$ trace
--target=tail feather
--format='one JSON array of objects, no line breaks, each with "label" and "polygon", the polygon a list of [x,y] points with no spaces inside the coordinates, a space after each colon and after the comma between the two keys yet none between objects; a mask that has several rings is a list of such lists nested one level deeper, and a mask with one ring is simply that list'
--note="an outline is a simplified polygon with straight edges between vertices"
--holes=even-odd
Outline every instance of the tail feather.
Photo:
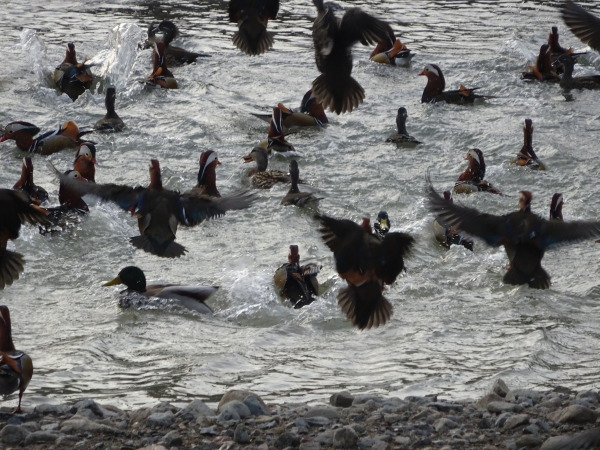
[{"label": "tail feather", "polygon": [[4,250],[0,255],[0,290],[13,283],[13,281],[18,279],[20,274],[24,269],[25,262],[22,254],[8,250]]},{"label": "tail feather", "polygon": [[143,235],[131,237],[130,240],[133,246],[147,252],[158,256],[170,258],[182,257],[187,251],[185,247],[173,241],[169,241],[165,243],[158,243]]},{"label": "tail feather", "polygon": [[375,328],[385,324],[391,317],[393,313],[393,308],[390,302],[382,295],[381,284],[377,281],[370,281],[358,286],[350,285],[341,289],[338,295],[338,303],[344,313],[353,324],[361,330]]},{"label": "tail feather", "polygon": [[233,42],[236,47],[248,55],[255,56],[264,53],[272,47],[274,42],[273,35],[272,33],[266,31],[266,27],[257,21],[253,23],[245,22],[240,26],[240,30],[233,35]]},{"label": "tail feather", "polygon": [[540,266],[533,274],[529,273],[525,273],[516,269],[515,267],[511,267],[505,274],[503,279],[506,284],[517,285],[528,284],[530,288],[541,289],[548,289],[551,284],[551,280],[549,274]]},{"label": "tail feather", "polygon": [[313,81],[312,86],[313,93],[319,102],[324,107],[339,114],[351,111],[362,103],[365,97],[364,89],[357,81],[350,76],[346,78],[332,77],[328,77],[327,74],[322,74]]}]

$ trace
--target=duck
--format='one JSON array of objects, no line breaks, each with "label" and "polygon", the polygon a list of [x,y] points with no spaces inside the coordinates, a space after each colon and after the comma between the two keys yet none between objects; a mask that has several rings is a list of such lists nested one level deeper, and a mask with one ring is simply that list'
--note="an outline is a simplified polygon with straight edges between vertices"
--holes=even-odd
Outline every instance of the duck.
[{"label": "duck", "polygon": [[597,17],[571,1],[566,1],[561,10],[563,20],[572,33],[580,39],[583,43],[588,45],[595,50],[600,52],[600,17]]},{"label": "duck", "polygon": [[23,412],[21,407],[23,395],[33,375],[33,365],[31,357],[24,352],[15,348],[12,337],[12,327],[9,308],[5,305],[0,305],[0,395],[9,395],[18,390],[18,404],[16,408],[13,412],[20,415]]},{"label": "duck", "polygon": [[268,154],[271,154],[272,152],[283,153],[291,152],[295,151],[295,147],[285,139],[283,120],[283,114],[281,109],[275,106],[272,111],[272,117],[269,126],[266,149]]},{"label": "duck", "polygon": [[97,162],[96,159],[96,148],[94,143],[90,142],[83,142],[79,147],[76,153],[73,165],[73,169],[79,173],[84,178],[88,181],[95,182],[95,166]]},{"label": "duck", "polygon": [[281,205],[287,206],[292,205],[301,207],[316,203],[321,199],[316,197],[311,193],[305,192],[300,192],[298,187],[299,179],[299,168],[296,160],[291,160],[289,166],[289,173],[291,180],[291,186],[287,193],[281,201]]},{"label": "duck", "polygon": [[323,266],[313,263],[300,265],[299,245],[289,245],[288,262],[283,264],[275,271],[274,278],[274,283],[277,288],[280,295],[290,301],[294,309],[299,309],[312,303],[318,295],[319,285],[317,276]]},{"label": "duck", "polygon": [[552,58],[552,53],[549,44],[543,44],[540,48],[539,53],[534,66],[529,66],[530,72],[522,72],[521,77],[526,80],[537,80],[543,82],[559,82],[560,78],[557,72],[554,68]]},{"label": "duck", "polygon": [[385,141],[388,142],[410,146],[415,146],[422,143],[413,137],[409,135],[406,129],[406,120],[408,116],[407,111],[405,107],[400,107],[397,112],[396,120],[397,132],[390,135]]},{"label": "duck", "polygon": [[14,140],[18,148],[24,151],[28,151],[34,141],[34,136],[40,132],[40,128],[28,122],[22,121],[16,121],[8,123],[2,130],[2,134],[0,137],[0,143],[9,140]]},{"label": "duck", "polygon": [[276,20],[279,8],[279,0],[230,0],[228,8],[229,20],[231,22],[237,23],[238,31],[234,34],[232,39],[235,46],[244,53],[251,56],[256,56],[264,53],[273,47],[274,40],[273,33],[267,31],[268,20]]},{"label": "duck", "polygon": [[391,227],[391,222],[389,216],[387,212],[382,210],[378,214],[376,220],[373,227],[377,236],[382,239],[386,236],[389,231]]},{"label": "duck", "polygon": [[524,133],[524,144],[520,151],[515,159],[511,160],[511,163],[523,167],[527,167],[534,170],[546,170],[546,166],[537,156],[533,149],[532,142],[533,127],[532,120],[528,118],[529,119],[525,119],[525,124],[523,129]]},{"label": "duck", "polygon": [[415,55],[410,49],[397,38],[393,35],[387,39],[381,40],[370,54],[370,60],[374,62],[398,66],[408,66]]},{"label": "duck", "polygon": [[18,181],[13,186],[13,190],[15,190],[24,193],[28,198],[30,203],[37,205],[39,205],[48,200],[49,196],[47,191],[34,183],[33,174],[33,164],[31,156],[23,158],[21,175]]},{"label": "duck", "polygon": [[40,234],[45,235],[61,232],[72,227],[81,222],[83,216],[89,214],[89,207],[82,197],[82,194],[77,190],[72,188],[71,184],[64,181],[67,180],[74,182],[89,182],[76,170],[70,169],[65,171],[60,179],[58,199],[59,197],[59,205],[46,208],[47,215],[49,223],[39,226],[39,230]]},{"label": "duck", "polygon": [[427,77],[427,83],[424,89],[421,99],[421,103],[436,103],[442,101],[447,103],[462,104],[472,104],[477,99],[484,99],[493,98],[493,96],[476,94],[475,90],[479,89],[478,87],[472,88],[467,88],[462,85],[456,90],[445,91],[445,79],[440,67],[435,64],[427,64],[418,75]]},{"label": "duck", "polygon": [[30,203],[29,198],[24,194],[15,190],[2,188],[0,191],[0,211],[2,211],[2,215],[0,215],[0,290],[3,290],[6,286],[10,286],[14,281],[18,279],[20,274],[24,269],[25,262],[22,254],[7,249],[7,244],[9,240],[14,240],[18,238],[21,225],[26,223],[43,225],[50,223],[47,214],[46,210],[34,204]]},{"label": "duck", "polygon": [[196,195],[220,198],[221,195],[216,185],[216,167],[221,164],[218,158],[218,153],[212,150],[202,151],[199,162],[199,169],[197,177],[197,184],[192,190]]},{"label": "duck", "polygon": [[557,57],[561,55],[570,50],[561,46],[559,42],[559,35],[557,26],[553,26],[549,34],[548,39],[548,45],[553,57]]},{"label": "duck", "polygon": [[[136,266],[127,266],[120,270],[117,276],[113,279],[103,284],[103,286],[111,286],[123,284],[128,288],[121,292],[123,294],[135,292],[148,298],[155,297],[169,300],[182,307],[203,314],[213,314],[212,308],[204,302],[219,290],[219,286],[169,284],[153,284],[147,285],[144,272]],[[128,302],[121,302],[121,306],[129,306]]]},{"label": "duck", "polygon": [[364,12],[359,8],[352,8],[346,11],[341,20],[337,19],[329,5],[324,5],[323,0],[312,0],[317,9],[317,16],[313,24],[312,33],[314,44],[316,65],[321,74],[312,82],[312,90],[316,98],[325,108],[338,114],[350,112],[362,103],[365,97],[364,88],[351,76],[352,68],[352,58],[351,47],[359,41],[365,45],[373,45],[389,37],[393,32],[387,23]]},{"label": "duck", "polygon": [[172,73],[168,68],[165,56],[165,44],[162,42],[155,42],[153,45],[153,70],[150,76],[148,76],[144,82],[147,86],[151,86],[159,88],[170,89],[178,89],[178,84]]},{"label": "duck", "polygon": [[410,253],[415,241],[409,234],[398,232],[388,232],[382,240],[373,234],[369,218],[364,218],[361,225],[347,219],[339,219],[324,215],[316,215],[315,218],[320,224],[319,232],[323,241],[334,254],[336,269],[341,278],[347,282],[347,287],[340,289],[337,296],[338,304],[346,316],[358,329],[363,330],[381,326],[388,322],[393,312],[392,304],[383,296],[384,285],[392,285],[400,273],[405,270],[404,258]]},{"label": "duck", "polygon": [[492,186],[488,181],[484,180],[486,168],[486,166],[482,151],[476,148],[468,151],[466,156],[464,159],[468,161],[467,169],[459,175],[452,192],[459,194],[468,194],[481,191],[496,194],[502,194],[499,190]]},{"label": "duck", "polygon": [[86,90],[90,89],[94,80],[94,77],[90,69],[91,65],[84,62],[79,64],[77,61],[75,47],[74,43],[68,43],[64,60],[55,70],[53,74],[53,79],[57,88],[62,92],[65,93],[74,101]]},{"label": "duck", "polygon": [[180,257],[188,251],[185,247],[175,242],[178,225],[193,227],[206,220],[224,215],[228,211],[248,208],[256,198],[246,190],[220,198],[208,198],[189,192],[183,194],[163,187],[159,160],[154,159],[150,160],[150,184],[146,188],[113,184],[79,183],[63,176],[60,179],[81,195],[90,195],[113,202],[119,207],[137,217],[140,235],[132,237],[130,241],[133,246],[144,251],[158,256],[170,258]]},{"label": "duck", "polygon": [[562,210],[564,202],[563,197],[561,193],[554,193],[551,200],[550,209],[549,220],[554,220],[563,221],[563,215]]},{"label": "duck", "polygon": [[555,64],[560,66],[564,70],[560,82],[560,87],[567,91],[574,89],[588,89],[595,90],[600,89],[600,75],[573,76],[574,67],[576,60],[574,56],[568,52],[561,56],[556,60]]},{"label": "duck", "polygon": [[502,280],[508,285],[527,285],[532,288],[547,289],[551,284],[550,277],[541,264],[545,252],[557,246],[593,238],[600,236],[600,221],[575,221],[567,222],[545,219],[531,212],[532,193],[528,191],[519,191],[519,210],[503,215],[496,215],[480,212],[479,210],[450,203],[439,196],[428,179],[428,198],[430,210],[441,218],[442,223],[481,239],[488,245],[494,247],[504,246],[509,262],[508,269]]},{"label": "duck", "polygon": [[291,176],[279,170],[271,170],[267,171],[268,163],[268,157],[267,150],[260,146],[256,146],[249,154],[243,157],[245,163],[249,163],[253,161],[256,163],[256,167],[249,170],[247,174],[251,181],[251,183],[254,187],[262,189],[271,189],[277,182],[288,183],[292,182]]},{"label": "duck", "polygon": [[[432,223],[432,228],[435,239],[444,247],[449,248],[453,245],[460,245],[469,250],[473,251],[474,244],[472,240],[467,239],[460,235],[458,230],[455,228],[447,226],[443,223],[440,216],[436,216]],[[453,200],[451,191],[444,191],[443,196],[444,200],[453,204]]]},{"label": "duck", "polygon": [[[315,98],[310,89],[303,97],[299,111],[286,107],[283,103],[279,102],[276,107],[281,111],[282,122],[284,131],[294,127],[316,126],[323,127],[329,122],[322,105]],[[254,114],[252,115],[268,122],[272,121],[273,113],[269,114]]]},{"label": "duck", "polygon": [[167,65],[171,67],[196,62],[198,57],[211,57],[208,54],[189,51],[179,47],[172,46],[171,42],[180,35],[178,27],[171,21],[167,20],[163,20],[157,25],[153,23],[149,25],[147,33],[146,48],[150,48],[157,39],[156,35],[159,31],[163,33],[162,41],[165,45],[166,49],[166,55]]},{"label": "duck", "polygon": [[72,121],[67,121],[53,130],[43,133],[34,139],[28,150],[31,153],[37,153],[43,155],[50,155],[61,151],[65,149],[72,149],[76,148],[80,145],[82,136],[92,131],[86,130],[80,131],[79,127]]},{"label": "duck", "polygon": [[115,110],[116,92],[116,88],[113,86],[109,86],[106,91],[105,99],[106,115],[95,123],[94,128],[96,131],[113,132],[121,132],[125,127],[123,120],[118,115]]}]

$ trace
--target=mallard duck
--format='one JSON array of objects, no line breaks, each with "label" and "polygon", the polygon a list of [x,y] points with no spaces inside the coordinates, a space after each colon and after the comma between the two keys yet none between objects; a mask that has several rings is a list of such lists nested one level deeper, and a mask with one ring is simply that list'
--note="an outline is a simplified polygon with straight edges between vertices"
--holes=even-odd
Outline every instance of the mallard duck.
[{"label": "mallard duck", "polygon": [[268,156],[265,148],[257,146],[247,155],[243,157],[245,163],[250,163],[253,161],[256,163],[256,167],[249,170],[247,174],[250,178],[252,185],[257,188],[264,189],[269,189],[279,182],[286,183],[291,183],[291,176],[279,170],[266,170],[268,166]]},{"label": "mallard duck", "polygon": [[313,302],[318,294],[319,286],[317,276],[321,268],[318,264],[312,263],[304,265],[300,265],[300,259],[299,250],[297,245],[290,245],[290,252],[288,255],[288,262],[280,266],[276,271],[274,275],[274,282],[281,296],[288,298],[296,310]]},{"label": "mallard duck", "polygon": [[273,47],[273,34],[267,31],[268,20],[276,20],[279,7],[279,0],[230,0],[228,9],[229,21],[237,23],[238,27],[238,31],[233,35],[233,43],[238,49],[251,56],[260,55]]},{"label": "mallard duck", "polygon": [[25,157],[23,159],[21,176],[19,180],[14,184],[13,189],[23,193],[29,198],[30,203],[38,205],[48,200],[48,192],[42,187],[35,185],[33,178],[33,165],[31,157]]},{"label": "mallard duck", "polygon": [[152,158],[150,168],[150,185],[146,188],[140,186],[135,187],[113,184],[79,183],[61,176],[61,180],[81,195],[89,194],[115,203],[120,207],[138,217],[139,236],[132,237],[130,241],[135,247],[156,255],[164,257],[181,257],[187,250],[183,246],[175,242],[176,232],[179,224],[191,227],[211,218],[222,216],[228,211],[248,208],[256,198],[246,190],[227,196],[219,198],[212,198],[196,195],[192,192],[181,194],[179,192],[163,188],[159,161]]},{"label": "mallard duck", "polygon": [[28,197],[22,193],[9,189],[0,189],[0,221],[0,291],[18,279],[21,272],[23,271],[25,262],[22,254],[7,249],[8,240],[14,240],[18,238],[21,225],[25,223],[45,225],[50,224],[46,210],[36,205],[30,203]]},{"label": "mallard duck", "polygon": [[74,101],[87,89],[90,89],[94,80],[94,77],[90,69],[91,65],[77,62],[75,47],[73,43],[68,43],[64,60],[54,71],[53,78],[57,88],[61,91],[65,93]]},{"label": "mallard duck", "polygon": [[129,292],[136,292],[149,298],[154,297],[171,300],[178,305],[193,311],[204,314],[213,313],[213,310],[204,302],[218,290],[218,286],[189,285],[167,284],[155,284],[147,285],[144,272],[139,268],[135,266],[127,266],[121,270],[117,276],[112,280],[102,285],[105,286],[111,286],[121,284],[127,285],[127,289],[122,293]]},{"label": "mallard duck", "polygon": [[533,148],[532,143],[533,127],[531,119],[525,119],[525,124],[523,129],[524,135],[524,144],[521,149],[517,154],[517,157],[510,162],[522,167],[527,167],[534,170],[546,170],[546,166],[537,156]]},{"label": "mallard duck", "polygon": [[115,110],[116,92],[116,88],[113,86],[109,86],[106,91],[105,100],[106,113],[104,117],[96,122],[93,128],[98,131],[114,132],[118,132],[123,130],[125,126],[124,122],[118,115]]},{"label": "mallard duck", "polygon": [[312,0],[317,9],[317,16],[313,24],[312,33],[314,44],[316,65],[321,74],[312,82],[312,90],[316,98],[324,107],[339,114],[351,111],[363,102],[365,96],[364,89],[351,75],[353,65],[351,47],[359,41],[365,45],[373,45],[380,41],[388,38],[393,32],[387,23],[364,12],[359,8],[352,8],[346,11],[342,19],[338,20],[335,16],[333,10],[321,0]]},{"label": "mallard duck", "polygon": [[324,242],[333,251],[337,272],[349,285],[345,288],[341,289],[337,296],[339,305],[350,321],[361,330],[384,325],[391,317],[393,310],[392,305],[382,294],[384,286],[393,284],[399,274],[405,270],[404,260],[414,243],[414,239],[408,234],[397,232],[389,232],[382,240],[372,233],[368,217],[363,219],[361,226],[350,220],[342,220],[322,215],[314,216],[321,224],[319,231]]},{"label": "mallard duck", "polygon": [[519,210],[501,216],[483,213],[475,209],[450,203],[439,196],[428,181],[428,196],[430,209],[439,216],[442,223],[482,239],[489,245],[495,247],[503,245],[509,260],[509,267],[503,279],[505,283],[513,285],[528,284],[531,288],[545,289],[550,287],[550,277],[541,265],[542,258],[547,250],[562,244],[571,243],[600,236],[600,221],[581,221],[565,222],[554,220],[546,220],[531,212],[532,193],[528,191],[521,191],[519,197]]},{"label": "mallard duck", "polygon": [[297,160],[291,160],[289,167],[289,174],[291,178],[291,186],[284,198],[282,199],[281,204],[286,206],[293,205],[301,207],[311,203],[315,203],[321,199],[316,197],[311,193],[305,192],[300,192],[298,187],[299,179],[299,170]]},{"label": "mallard duck", "polygon": [[16,350],[12,339],[12,331],[10,313],[8,307],[4,305],[0,305],[0,395],[8,395],[18,390],[18,405],[14,413],[22,413],[21,404],[23,394],[27,387],[33,375],[33,366],[31,358],[25,353],[19,350]]},{"label": "mallard duck", "polygon": [[464,159],[468,161],[468,165],[464,172],[460,174],[453,189],[453,193],[468,194],[481,191],[496,194],[502,194],[499,190],[493,187],[488,181],[484,180],[486,170],[486,166],[482,151],[479,149],[470,149]]},{"label": "mallard duck", "polygon": [[397,128],[397,132],[390,135],[385,141],[399,144],[412,146],[417,145],[422,143],[412,136],[409,135],[406,129],[406,120],[408,116],[407,111],[405,107],[400,107],[397,112],[396,121]]},{"label": "mallard duck", "polygon": [[389,231],[391,227],[391,222],[389,216],[387,212],[382,210],[378,213],[374,227],[375,233],[378,237],[382,239],[386,236]]}]

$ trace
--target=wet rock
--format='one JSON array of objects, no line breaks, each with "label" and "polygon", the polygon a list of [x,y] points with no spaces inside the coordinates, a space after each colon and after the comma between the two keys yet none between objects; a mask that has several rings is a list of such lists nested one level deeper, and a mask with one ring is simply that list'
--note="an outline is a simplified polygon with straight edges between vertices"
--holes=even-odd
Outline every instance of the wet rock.
[{"label": "wet rock", "polygon": [[542,444],[543,440],[540,436],[534,435],[524,435],[517,438],[516,444],[519,449],[524,448],[537,448]]},{"label": "wet rock", "polygon": [[330,404],[336,407],[348,408],[348,407],[352,406],[354,400],[354,396],[353,396],[347,391],[337,393],[333,394],[330,398]]},{"label": "wet rock", "polygon": [[0,438],[3,443],[9,445],[17,445],[21,443],[30,433],[27,429],[20,425],[5,425],[0,432]]},{"label": "wet rock", "polygon": [[476,407],[479,409],[487,410],[489,403],[496,402],[501,402],[505,400],[500,396],[494,393],[491,393],[486,395],[476,402]]},{"label": "wet rock", "polygon": [[174,415],[170,410],[165,412],[156,412],[152,414],[146,419],[146,423],[148,427],[163,428],[168,428],[173,424],[174,420]]},{"label": "wet rock", "polygon": [[221,413],[228,412],[232,413],[236,413],[239,418],[245,418],[251,416],[251,412],[249,408],[241,401],[237,400],[233,400],[221,406],[220,409]]},{"label": "wet rock", "polygon": [[298,447],[300,443],[300,439],[298,435],[294,433],[289,432],[285,432],[277,436],[273,443],[274,447],[278,449],[282,449],[290,447]]},{"label": "wet rock", "polygon": [[60,431],[65,434],[76,434],[86,432],[104,432],[117,433],[117,430],[109,426],[92,421],[83,417],[73,416],[73,417],[64,421],[60,425]]},{"label": "wet rock", "polygon": [[183,439],[179,432],[178,432],[174,430],[169,432],[164,436],[163,437],[161,441],[168,447],[179,446],[183,443]]},{"label": "wet rock", "polygon": [[529,415],[525,414],[517,414],[508,418],[503,425],[503,429],[509,430],[515,428],[519,426],[524,425],[529,423]]},{"label": "wet rock", "polygon": [[40,431],[30,433],[25,439],[23,444],[26,446],[38,444],[48,444],[55,443],[60,434],[56,432]]},{"label": "wet rock", "polygon": [[492,388],[492,392],[500,397],[505,398],[510,390],[509,389],[505,382],[501,379],[497,379],[494,383],[493,387]]},{"label": "wet rock", "polygon": [[328,407],[316,407],[310,409],[306,412],[304,416],[305,418],[318,417],[324,417],[330,419],[334,419],[336,420],[340,418],[338,411],[334,408]]},{"label": "wet rock", "polygon": [[342,448],[346,449],[351,448],[355,448],[358,441],[358,437],[352,428],[348,427],[344,427],[334,431],[333,436],[333,444],[334,448]]},{"label": "wet rock", "polygon": [[265,410],[269,410],[266,405],[259,395],[247,390],[238,390],[234,389],[227,392],[223,395],[219,403],[217,408],[217,412],[221,412],[222,407],[226,404],[234,400],[242,402],[249,396],[255,397],[261,404]]},{"label": "wet rock", "polygon": [[248,408],[250,412],[253,416],[267,415],[271,414],[270,410],[266,406],[262,400],[253,394],[251,394],[244,398],[243,402]]},{"label": "wet rock", "polygon": [[197,399],[191,402],[175,414],[178,417],[182,417],[188,419],[186,420],[198,419],[198,417],[207,416],[214,416],[216,413],[201,400]]},{"label": "wet rock", "polygon": [[63,415],[67,413],[71,410],[71,406],[67,405],[43,404],[35,406],[34,411],[37,413],[44,415],[52,414],[55,415]]},{"label": "wet rock", "polygon": [[442,418],[438,420],[433,424],[433,425],[435,429],[438,433],[444,433],[451,429],[457,428],[459,425],[455,422],[447,418]]},{"label": "wet rock", "polygon": [[582,423],[595,422],[597,417],[597,413],[589,408],[577,404],[571,405],[563,409],[550,414],[549,419],[559,423]]},{"label": "wet rock", "polygon": [[491,401],[487,406],[487,410],[492,413],[515,412],[521,412],[523,409],[523,407],[519,405],[503,401]]},{"label": "wet rock", "polygon": [[236,443],[241,444],[247,444],[251,442],[250,436],[247,431],[245,427],[241,424],[238,424],[235,429],[233,438]]}]

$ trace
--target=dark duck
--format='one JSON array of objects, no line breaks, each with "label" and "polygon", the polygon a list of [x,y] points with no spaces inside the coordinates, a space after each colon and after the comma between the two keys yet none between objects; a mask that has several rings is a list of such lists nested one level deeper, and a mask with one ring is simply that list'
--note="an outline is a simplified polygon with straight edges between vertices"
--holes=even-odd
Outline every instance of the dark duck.
[{"label": "dark duck", "polygon": [[351,111],[363,102],[365,96],[364,89],[351,75],[352,69],[352,58],[351,47],[359,41],[364,45],[371,45],[388,38],[392,32],[391,28],[387,23],[372,16],[357,8],[348,9],[342,19],[338,21],[331,8],[323,4],[323,0],[313,0],[318,12],[317,16],[313,24],[312,33],[314,44],[316,65],[321,74],[313,81],[312,88],[314,94],[323,107],[339,114]]},{"label": "dark duck", "polygon": [[404,258],[409,252],[415,240],[407,234],[398,232],[388,232],[383,239],[373,234],[368,218],[364,218],[361,225],[349,220],[332,218],[324,215],[314,216],[320,223],[319,231],[324,242],[334,254],[336,270],[348,285],[340,290],[337,297],[339,306],[353,325],[362,330],[382,326],[391,318],[393,311],[392,305],[383,295],[384,286],[393,284],[399,274],[405,270]]},{"label": "dark duck", "polygon": [[157,25],[155,24],[150,24],[147,34],[146,47],[152,46],[157,40],[157,33],[162,33],[162,41],[166,48],[166,58],[168,66],[173,67],[184,64],[189,64],[195,62],[198,57],[208,57],[211,55],[189,51],[182,48],[171,45],[171,42],[176,38],[180,36],[180,32],[177,26],[172,21],[164,20]]},{"label": "dark duck", "polygon": [[106,113],[104,117],[98,120],[94,125],[94,129],[98,131],[113,132],[118,132],[123,130],[125,126],[124,122],[118,115],[115,110],[116,92],[116,88],[113,86],[109,86],[106,91],[105,100]]},{"label": "dark duck", "polygon": [[513,164],[523,167],[527,167],[534,170],[546,170],[546,166],[537,156],[537,155],[533,149],[532,141],[533,131],[532,119],[525,119],[525,124],[523,129],[524,135],[524,143],[521,149],[517,154],[517,157],[510,162]]},{"label": "dark duck", "polygon": [[540,50],[534,66],[529,67],[530,72],[522,72],[522,78],[526,80],[537,80],[543,82],[559,82],[560,78],[554,67],[551,50],[548,44],[543,44],[540,48]]},{"label": "dark duck", "polygon": [[21,272],[23,271],[25,262],[22,254],[7,249],[7,244],[9,240],[14,240],[18,238],[21,226],[25,223],[45,225],[51,223],[48,219],[46,210],[34,204],[31,204],[29,199],[25,194],[9,189],[0,189],[0,222],[0,291],[18,279]]},{"label": "dark duck", "polygon": [[310,304],[315,300],[318,293],[319,286],[317,276],[321,268],[318,264],[312,263],[301,265],[300,260],[299,249],[297,245],[290,245],[288,257],[288,262],[282,265],[275,271],[274,278],[274,283],[277,288],[280,295],[289,300],[294,308],[298,309]]},{"label": "dark duck", "polygon": [[[473,241],[465,238],[461,235],[457,229],[446,225],[441,217],[437,215],[432,222],[432,228],[435,239],[444,247],[449,248],[453,245],[460,245],[473,252]],[[450,191],[444,191],[443,196],[444,200],[450,203],[453,203],[452,195]]]},{"label": "dark duck", "polygon": [[[45,235],[61,232],[68,229],[81,222],[82,218],[89,213],[89,208],[86,202],[83,200],[82,195],[79,191],[71,187],[71,182],[89,182],[77,170],[71,169],[65,171],[60,179],[58,198],[59,198],[59,205],[50,207],[46,209],[50,223],[39,227],[40,234]],[[68,184],[65,180],[69,180]]]},{"label": "dark duck", "polygon": [[30,203],[38,205],[48,200],[48,192],[43,188],[34,184],[33,173],[33,163],[31,157],[25,157],[23,159],[21,176],[18,181],[14,184],[13,189],[23,193],[28,197]]},{"label": "dark duck", "polygon": [[396,144],[400,144],[408,146],[414,146],[422,143],[412,136],[407,133],[406,126],[406,120],[408,116],[407,111],[405,107],[400,107],[397,112],[396,120],[397,132],[390,135],[386,140],[386,142],[391,142]]},{"label": "dark duck", "polygon": [[1,304],[0,309],[0,395],[9,395],[18,390],[18,404],[14,412],[18,414],[22,413],[21,405],[23,394],[27,387],[32,377],[34,368],[33,367],[32,360],[26,353],[15,348],[12,337],[12,324],[9,310],[7,306]]},{"label": "dark duck", "polygon": [[220,198],[221,195],[216,185],[216,167],[221,164],[218,158],[218,153],[212,150],[208,150],[201,153],[199,164],[199,169],[197,177],[197,185],[191,190],[195,195]]},{"label": "dark duck", "polygon": [[561,56],[556,60],[555,65],[561,67],[563,73],[560,81],[560,85],[564,90],[569,91],[573,89],[587,89],[596,90],[600,89],[600,75],[573,76],[574,68],[576,61],[576,57],[568,52]]},{"label": "dark duck", "polygon": [[429,183],[428,196],[430,209],[439,216],[442,223],[479,238],[492,247],[504,246],[509,262],[508,270],[503,278],[505,283],[513,285],[526,284],[532,288],[545,289],[550,287],[550,277],[541,264],[542,258],[547,250],[562,245],[600,236],[600,222],[588,221],[567,222],[544,219],[531,211],[532,194],[527,191],[521,191],[519,197],[519,210],[505,215],[495,215],[483,213],[473,208],[455,205],[441,198]]},{"label": "dark duck", "polygon": [[181,245],[175,242],[176,232],[179,225],[193,227],[206,220],[224,215],[227,211],[248,208],[254,199],[252,195],[244,191],[224,197],[209,199],[203,196],[196,195],[192,192],[183,194],[163,187],[159,161],[152,159],[150,167],[150,184],[145,188],[140,186],[134,187],[112,184],[76,183],[61,177],[69,186],[83,195],[89,194],[115,203],[121,208],[137,217],[140,234],[130,239],[133,246],[158,256],[172,258],[182,256],[187,250]]},{"label": "dark duck", "polygon": [[74,43],[68,43],[64,61],[54,70],[53,78],[57,88],[61,91],[65,93],[74,101],[86,90],[90,89],[94,80],[94,77],[90,69],[91,65],[77,62],[75,47]]},{"label": "dark duck", "polygon": [[391,222],[389,216],[387,212],[383,210],[379,212],[374,225],[375,234],[382,239],[386,236],[389,231],[391,227]]},{"label": "dark duck", "polygon": [[583,43],[588,45],[595,50],[600,52],[600,18],[592,14],[569,0],[564,5],[561,11],[562,18],[573,34],[579,38]]},{"label": "dark duck", "polygon": [[233,43],[238,49],[247,54],[253,56],[263,54],[273,46],[273,34],[267,31],[268,20],[276,20],[279,8],[279,0],[230,0],[228,9],[230,22],[238,23],[238,30],[233,37]]},{"label": "dark duck", "polygon": [[291,186],[288,192],[280,203],[285,206],[293,205],[301,207],[316,203],[321,199],[316,197],[311,193],[305,192],[300,192],[298,185],[299,181],[299,168],[296,160],[291,160],[289,167],[289,173],[291,180]]},{"label": "dark duck", "polygon": [[563,221],[563,215],[562,210],[564,202],[563,197],[561,193],[554,193],[551,200],[549,218],[551,220],[556,220]]},{"label": "dark duck", "polygon": [[482,151],[479,149],[472,149],[467,152],[465,159],[468,163],[467,168],[459,175],[452,192],[459,194],[468,194],[481,191],[496,194],[502,194],[499,190],[492,186],[488,181],[484,180],[486,170],[486,166]]},{"label": "dark duck", "polygon": [[494,98],[491,96],[476,94],[475,91],[480,88],[467,88],[462,85],[456,90],[445,90],[445,78],[439,66],[435,64],[427,64],[418,75],[427,77],[427,83],[424,89],[421,99],[421,103],[433,103],[442,102],[458,104],[469,104],[474,103],[476,99]]}]

